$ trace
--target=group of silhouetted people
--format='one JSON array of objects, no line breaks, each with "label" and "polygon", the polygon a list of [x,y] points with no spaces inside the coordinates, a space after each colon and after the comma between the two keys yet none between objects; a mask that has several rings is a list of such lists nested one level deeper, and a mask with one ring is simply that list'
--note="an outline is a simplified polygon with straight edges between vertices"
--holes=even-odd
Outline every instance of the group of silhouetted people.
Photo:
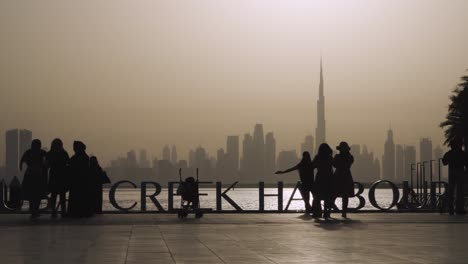
[{"label": "group of silhouetted people", "polygon": [[[36,218],[40,216],[39,210],[41,201],[50,193],[50,206],[52,210],[52,217],[57,217],[59,206],[61,216],[80,217],[88,217],[98,213],[102,213],[102,185],[111,182],[100,166],[96,157],[89,157],[86,151],[86,145],[80,141],[75,141],[73,144],[74,155],[70,158],[67,152],[64,148],[61,140],[57,138],[52,141],[50,151],[46,152],[42,148],[40,140],[36,139],[32,141],[31,148],[24,153],[19,165],[22,171],[23,163],[27,165],[22,184],[22,192],[23,200],[28,200],[32,218]],[[69,192],[68,199],[68,205],[66,202],[67,192]],[[57,198],[59,198],[60,204],[57,206]]]},{"label": "group of silhouetted people", "polygon": [[[312,160],[309,152],[304,152],[302,159],[297,165],[284,171],[277,171],[276,174],[281,174],[293,171],[298,170],[300,178],[300,191],[305,204],[306,214],[311,214],[315,218],[330,218],[333,207],[337,198],[342,198],[342,217],[346,218],[349,198],[354,196],[354,184],[351,172],[351,167],[354,161],[354,159],[350,152],[350,148],[347,142],[341,142],[336,148],[340,152],[333,157],[333,151],[328,144],[324,143],[320,145],[316,156]],[[310,203],[310,194],[314,195],[312,205]],[[321,205],[322,200],[324,203],[323,211]]]}]

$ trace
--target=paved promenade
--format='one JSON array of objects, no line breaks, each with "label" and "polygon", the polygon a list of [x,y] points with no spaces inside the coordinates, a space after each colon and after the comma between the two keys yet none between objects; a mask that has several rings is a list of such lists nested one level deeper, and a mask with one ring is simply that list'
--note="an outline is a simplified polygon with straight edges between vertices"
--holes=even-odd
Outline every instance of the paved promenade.
[{"label": "paved promenade", "polygon": [[336,219],[328,221],[319,221],[297,214],[210,214],[201,219],[192,218],[180,220],[174,215],[105,215],[87,219],[79,219],[55,220],[46,215],[33,222],[29,220],[27,215],[0,215],[0,263],[130,263],[308,263],[468,263],[468,216],[453,216],[434,214],[375,214],[351,214],[349,220]]}]

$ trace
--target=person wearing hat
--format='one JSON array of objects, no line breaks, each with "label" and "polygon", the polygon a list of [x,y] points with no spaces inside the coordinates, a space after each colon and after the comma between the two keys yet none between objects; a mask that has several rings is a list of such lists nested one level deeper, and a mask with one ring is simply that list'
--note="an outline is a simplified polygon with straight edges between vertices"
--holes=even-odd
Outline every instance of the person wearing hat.
[{"label": "person wearing hat", "polygon": [[349,198],[354,196],[354,184],[351,172],[351,167],[354,161],[354,159],[350,152],[350,148],[347,142],[342,141],[336,148],[339,152],[333,159],[333,165],[336,169],[333,175],[333,195],[334,199],[341,197],[342,199],[342,217],[346,218],[347,214],[348,204]]}]

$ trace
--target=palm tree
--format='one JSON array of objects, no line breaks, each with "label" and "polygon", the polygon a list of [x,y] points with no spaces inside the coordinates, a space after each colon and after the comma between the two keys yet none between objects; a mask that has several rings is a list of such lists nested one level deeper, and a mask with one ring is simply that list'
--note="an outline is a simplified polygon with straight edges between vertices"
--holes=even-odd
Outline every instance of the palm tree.
[{"label": "palm tree", "polygon": [[468,76],[463,76],[461,79],[462,81],[454,90],[452,95],[450,97],[451,102],[449,105],[446,120],[441,123],[440,126],[445,129],[445,138],[446,136],[445,144],[449,144],[454,141],[463,142],[464,148],[466,152],[468,149]]}]

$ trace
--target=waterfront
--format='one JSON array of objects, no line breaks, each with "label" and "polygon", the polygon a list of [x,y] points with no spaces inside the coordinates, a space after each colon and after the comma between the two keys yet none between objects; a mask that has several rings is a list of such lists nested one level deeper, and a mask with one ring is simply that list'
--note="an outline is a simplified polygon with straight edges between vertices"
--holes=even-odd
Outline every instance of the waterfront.
[{"label": "waterfront", "polygon": [[[256,188],[236,188],[230,191],[226,194],[231,198],[244,210],[259,210],[259,190]],[[134,210],[139,211],[140,196],[141,194],[139,189],[134,189],[120,188],[116,193],[116,201],[123,207],[128,207],[136,202],[138,203]],[[208,195],[200,197],[201,207],[206,208],[216,208],[216,190],[213,188],[203,188],[199,191]],[[393,195],[391,189],[376,189],[376,199],[379,205],[383,207],[387,207],[391,204]],[[155,196],[164,208],[168,208],[168,190],[164,187],[160,194]],[[277,210],[277,197],[265,197],[265,210]],[[116,211],[109,201],[109,190],[105,190],[103,196],[103,209],[107,211]],[[304,210],[304,203],[300,200],[296,200],[291,202],[288,210]],[[283,188],[283,208],[285,208],[294,188]],[[365,189],[362,195],[366,201],[365,206],[360,210],[373,210],[377,209],[370,204],[368,196],[368,189]],[[225,199],[222,203],[222,210],[235,210]],[[350,201],[350,208],[354,208],[358,206],[359,202],[358,198],[352,198]],[[276,194],[278,190],[275,188],[265,188],[265,194]],[[178,208],[180,203],[180,196],[174,196],[174,208]],[[148,198],[147,205],[147,210],[157,210]],[[336,205],[341,208],[341,199],[336,199]],[[147,195],[154,193],[154,189],[148,188]],[[299,191],[296,191],[295,198],[300,199]],[[400,188],[400,198],[402,194],[402,190]],[[359,191],[356,188],[355,192]]]}]

